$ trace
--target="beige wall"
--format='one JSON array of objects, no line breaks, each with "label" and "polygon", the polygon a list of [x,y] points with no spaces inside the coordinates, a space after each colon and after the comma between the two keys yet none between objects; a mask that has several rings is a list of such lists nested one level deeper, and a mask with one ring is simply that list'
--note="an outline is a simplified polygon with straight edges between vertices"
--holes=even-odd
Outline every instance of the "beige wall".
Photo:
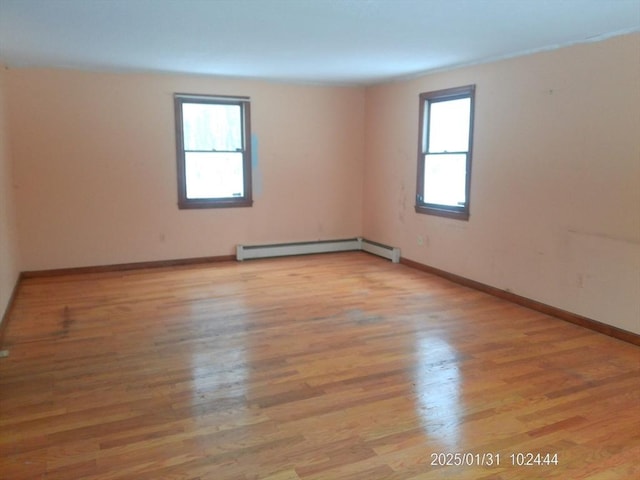
[{"label": "beige wall", "polygon": [[[441,73],[367,89],[364,215],[364,236],[401,247],[402,256],[640,334],[640,35],[636,34],[594,43]],[[416,214],[414,206],[418,126],[418,93],[467,84],[476,84],[476,109],[470,221],[466,222]]]},{"label": "beige wall", "polygon": [[[367,88],[304,86],[255,81],[186,76],[90,73],[73,71],[17,69],[5,73],[5,94],[9,121],[22,270],[32,270],[232,254],[236,244],[343,238],[357,235],[401,247],[403,256],[640,334],[640,63],[640,38],[638,34]],[[252,98],[253,130],[259,141],[254,208],[180,211],[176,208],[175,151],[172,94],[176,92],[248,95]],[[466,222],[415,214],[414,210],[419,92],[472,83],[477,84],[475,145],[470,220]],[[15,242],[10,240],[12,209],[5,206],[0,217],[2,258],[17,258]],[[10,284],[17,271],[14,264],[0,267],[3,284]],[[7,182],[6,152],[0,162],[3,182]]]},{"label": "beige wall", "polygon": [[5,84],[6,70],[0,67],[0,321],[1,321],[16,283],[20,269],[17,236],[17,229],[13,196],[12,177],[8,133],[8,126],[6,108],[6,89]]},{"label": "beige wall", "polygon": [[[11,131],[14,150],[20,224],[20,240],[25,270],[58,268],[234,254],[236,244],[300,241],[352,237],[361,234],[364,90],[360,88],[301,86],[253,81],[186,76],[91,73],[75,71],[17,69],[9,72]],[[173,92],[213,94],[248,95],[252,101],[252,130],[258,141],[258,169],[254,173],[254,206],[250,208],[177,210],[177,200]]]}]

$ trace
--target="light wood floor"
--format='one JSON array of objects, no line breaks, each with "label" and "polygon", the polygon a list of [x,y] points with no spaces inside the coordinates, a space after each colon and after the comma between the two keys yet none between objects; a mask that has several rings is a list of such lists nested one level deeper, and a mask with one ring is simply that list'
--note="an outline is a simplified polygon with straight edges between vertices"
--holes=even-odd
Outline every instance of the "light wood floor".
[{"label": "light wood floor", "polygon": [[[4,340],[11,356],[0,360],[0,479],[136,479],[402,480],[417,479],[640,479],[640,348],[364,253],[345,253],[259,261],[30,279],[22,283]],[[557,453],[557,465],[518,466],[513,463],[552,461]],[[463,461],[472,465],[438,465]]]}]

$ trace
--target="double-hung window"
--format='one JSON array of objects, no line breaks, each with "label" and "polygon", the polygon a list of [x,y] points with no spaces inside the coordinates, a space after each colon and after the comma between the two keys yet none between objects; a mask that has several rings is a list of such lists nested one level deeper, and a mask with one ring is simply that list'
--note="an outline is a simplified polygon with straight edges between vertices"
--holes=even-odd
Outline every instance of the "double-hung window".
[{"label": "double-hung window", "polygon": [[251,158],[250,105],[248,97],[230,97],[175,94],[174,99],[176,126],[178,197],[178,208],[243,207],[252,205],[251,175]]},{"label": "double-hung window", "polygon": [[415,212],[461,219],[469,219],[469,207],[473,130],[474,103],[475,85],[460,87],[420,94],[419,141],[416,205]]}]

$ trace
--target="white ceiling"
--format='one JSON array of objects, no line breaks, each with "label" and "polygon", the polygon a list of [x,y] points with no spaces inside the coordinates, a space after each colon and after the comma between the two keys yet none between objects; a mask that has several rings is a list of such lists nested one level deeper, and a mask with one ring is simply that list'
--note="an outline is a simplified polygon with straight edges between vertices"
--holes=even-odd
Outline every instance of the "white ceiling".
[{"label": "white ceiling", "polygon": [[534,52],[640,30],[640,0],[0,0],[0,62],[10,67],[36,66],[125,71],[156,71],[224,75],[319,83],[368,84],[421,73]]}]

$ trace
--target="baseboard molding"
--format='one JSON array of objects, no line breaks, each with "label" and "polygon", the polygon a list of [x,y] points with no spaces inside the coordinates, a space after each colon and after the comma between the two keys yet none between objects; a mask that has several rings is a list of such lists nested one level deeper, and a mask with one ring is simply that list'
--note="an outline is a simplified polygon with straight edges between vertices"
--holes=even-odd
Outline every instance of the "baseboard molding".
[{"label": "baseboard molding", "polygon": [[473,280],[427,265],[411,260],[405,258],[401,258],[400,263],[409,267],[444,278],[458,284],[478,290],[491,295],[534,310],[609,336],[635,345],[640,346],[640,335],[595,320],[519,295]]},{"label": "baseboard molding", "polygon": [[9,298],[7,305],[1,318],[0,329],[0,348],[4,343],[4,336],[13,310],[19,289],[24,275],[20,273],[13,288],[12,292]]},{"label": "baseboard molding", "polygon": [[231,255],[222,255],[224,256],[201,257],[181,259],[140,262],[96,266],[77,267],[45,270],[27,271],[21,273],[21,278],[29,278],[50,277],[66,275],[93,273],[102,273],[155,268],[162,268],[178,266],[185,266],[201,264],[231,261],[235,260],[235,256]]}]

